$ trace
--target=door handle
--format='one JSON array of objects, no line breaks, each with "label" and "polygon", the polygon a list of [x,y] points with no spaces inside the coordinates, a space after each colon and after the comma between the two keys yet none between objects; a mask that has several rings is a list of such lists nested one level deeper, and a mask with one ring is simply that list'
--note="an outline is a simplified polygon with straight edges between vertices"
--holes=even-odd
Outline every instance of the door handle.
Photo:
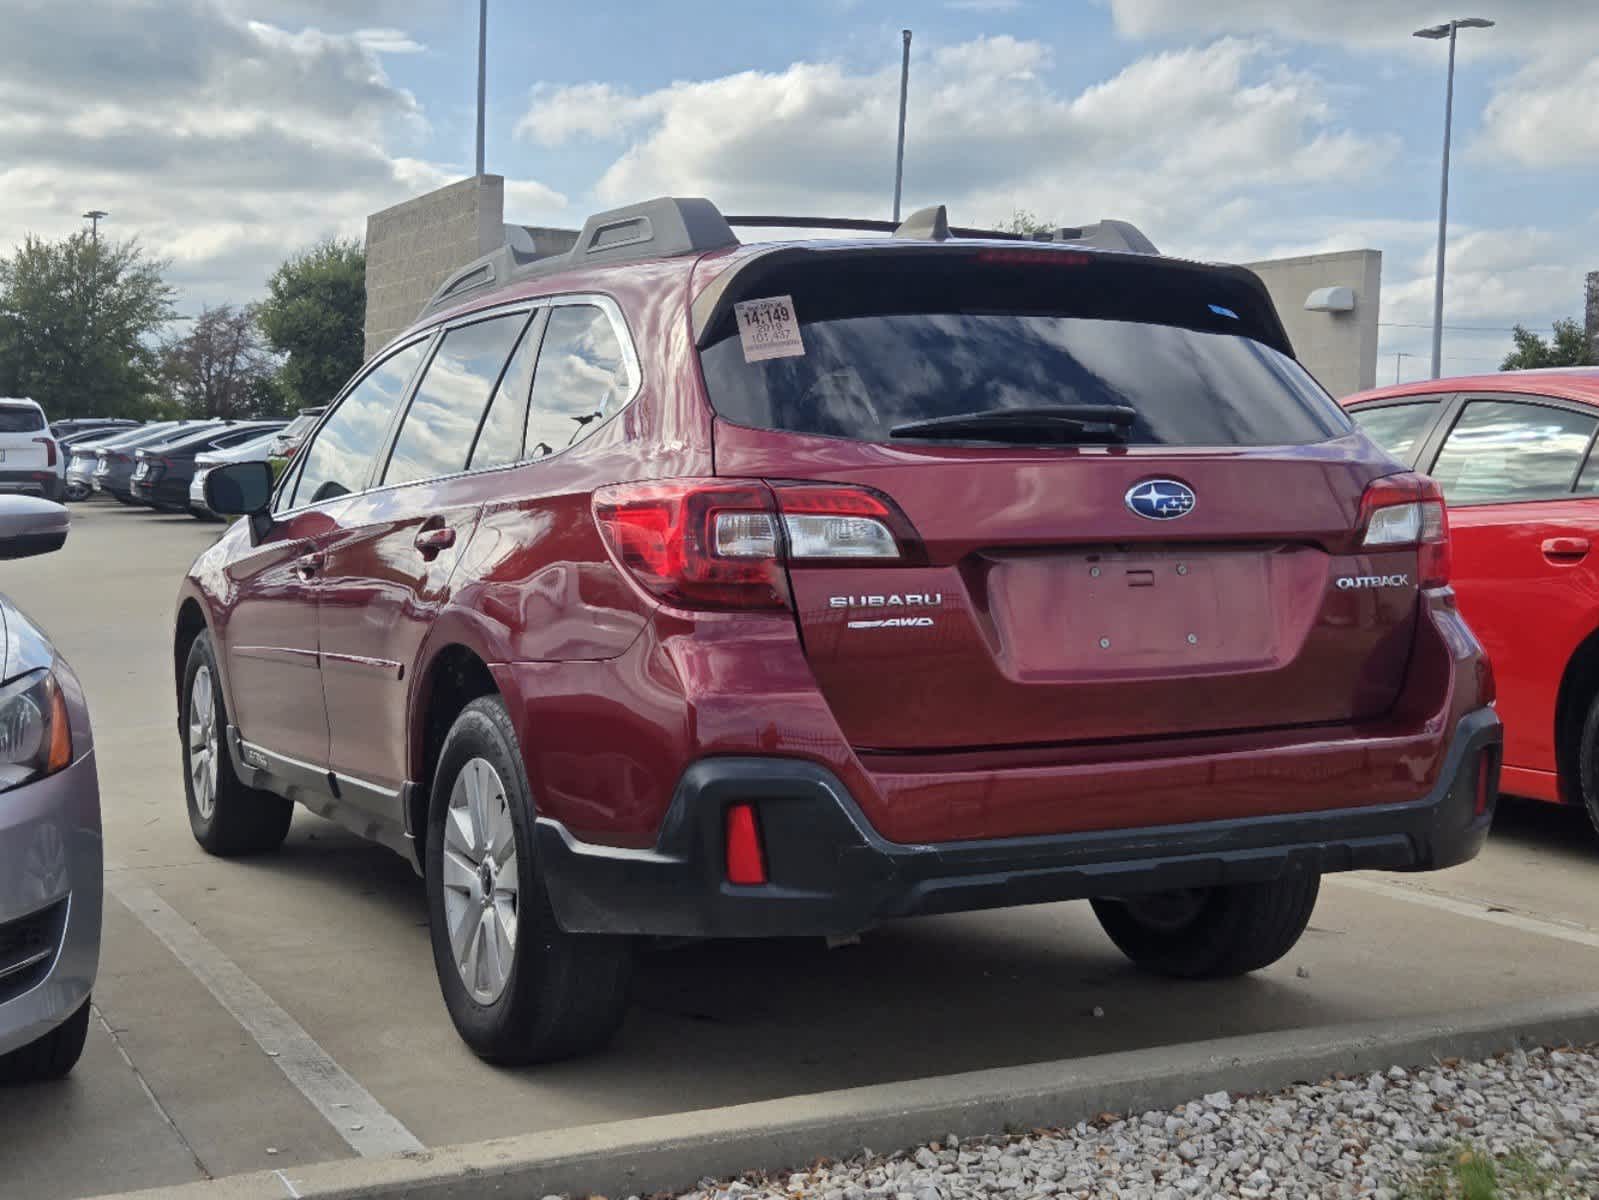
[{"label": "door handle", "polygon": [[1590,549],[1590,544],[1587,538],[1566,536],[1548,538],[1542,542],[1541,548],[1545,557],[1553,561],[1576,562],[1585,557]]},{"label": "door handle", "polygon": [[431,561],[443,550],[454,546],[456,539],[454,527],[441,526],[420,530],[413,541],[425,560]]},{"label": "door handle", "polygon": [[323,552],[315,551],[304,555],[295,560],[294,569],[301,579],[308,580],[317,574],[325,565],[326,557]]}]

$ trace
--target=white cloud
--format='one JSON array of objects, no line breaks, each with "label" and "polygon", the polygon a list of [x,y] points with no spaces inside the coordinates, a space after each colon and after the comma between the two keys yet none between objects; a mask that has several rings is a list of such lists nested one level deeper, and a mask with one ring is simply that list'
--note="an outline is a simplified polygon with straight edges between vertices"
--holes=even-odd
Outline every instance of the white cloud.
[{"label": "white cloud", "polygon": [[[1236,222],[1261,190],[1365,174],[1389,159],[1393,143],[1339,129],[1326,86],[1311,74],[1287,70],[1260,43],[1231,38],[1139,59],[1114,76],[1074,95],[1057,92],[1045,80],[1051,53],[1039,42],[992,36],[923,53],[913,68],[906,159],[907,206],[946,201],[962,224],[1002,219],[1019,206],[1068,223],[1118,215],[1144,224],[1157,244],[1192,244],[1218,224]],[[726,209],[878,216],[889,205],[898,99],[898,67],[857,74],[834,62],[798,62],[779,72],[746,72],[634,94],[601,82],[535,90],[518,135],[549,147],[589,139],[619,145],[596,186],[597,200],[607,204],[660,193],[709,195]]]},{"label": "white cloud", "polygon": [[[45,0],[8,0],[7,63],[0,84],[0,253],[30,232],[54,238],[74,229],[88,206],[110,210],[103,228],[110,237],[137,234],[152,253],[171,259],[185,310],[207,302],[252,300],[271,271],[287,254],[325,235],[361,236],[367,214],[460,175],[394,150],[422,136],[427,124],[417,99],[387,77],[380,55],[413,51],[417,44],[396,30],[372,22],[395,11],[374,2],[344,15],[369,18],[353,33],[329,33],[314,27],[287,28],[239,15],[229,0],[82,0],[70,7]],[[534,182],[512,184],[519,202],[545,216],[564,207],[564,197]]]},{"label": "white cloud", "polygon": [[1253,35],[1271,34],[1297,40],[1364,49],[1437,56],[1437,45],[1410,37],[1414,30],[1468,14],[1497,21],[1495,29],[1464,31],[1458,42],[1463,57],[1557,55],[1576,58],[1588,54],[1599,35],[1599,7],[1590,0],[1474,0],[1463,9],[1442,0],[1403,3],[1387,0],[1099,0],[1109,8],[1118,31],[1135,39],[1177,34],[1247,33]]},{"label": "white cloud", "polygon": [[1599,62],[1599,55],[1579,65],[1535,64],[1518,73],[1498,88],[1485,109],[1482,131],[1471,152],[1478,161],[1504,160],[1535,168],[1576,166],[1592,169],[1599,156]]}]

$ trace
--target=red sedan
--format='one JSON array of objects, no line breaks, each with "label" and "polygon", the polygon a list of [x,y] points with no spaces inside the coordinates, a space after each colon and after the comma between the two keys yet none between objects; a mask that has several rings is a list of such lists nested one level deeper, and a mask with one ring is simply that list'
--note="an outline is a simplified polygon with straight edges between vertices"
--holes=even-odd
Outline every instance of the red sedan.
[{"label": "red sedan", "polygon": [[1592,451],[1599,428],[1599,368],[1566,368],[1431,380],[1362,392],[1342,401],[1368,433],[1400,461],[1435,478],[1445,492],[1453,544],[1453,582],[1460,608],[1490,654],[1498,682],[1498,707],[1505,726],[1503,792],[1559,803],[1583,804],[1599,828],[1599,459]]}]

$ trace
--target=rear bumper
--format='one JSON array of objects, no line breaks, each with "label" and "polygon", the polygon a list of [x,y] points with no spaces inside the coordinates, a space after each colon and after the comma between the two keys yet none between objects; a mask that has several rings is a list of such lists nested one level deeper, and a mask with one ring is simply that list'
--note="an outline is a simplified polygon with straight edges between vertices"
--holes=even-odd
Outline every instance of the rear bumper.
[{"label": "rear bumper", "polygon": [[[1479,853],[1493,818],[1502,730],[1496,713],[1483,707],[1460,718],[1434,787],[1424,797],[1404,803],[1126,830],[920,845],[888,842],[875,832],[844,785],[824,767],[794,759],[739,757],[701,759],[683,774],[654,849],[634,850],[588,844],[547,816],[536,820],[536,851],[559,923],[570,932],[706,937],[753,937],[855,933],[895,917],[1268,880],[1295,869],[1326,873],[1356,869],[1435,870],[1465,862]],[[724,880],[723,821],[728,804],[754,803],[771,881],[760,887],[733,886]],[[1486,805],[1478,806],[1478,771],[1483,755],[1489,755]]]},{"label": "rear bumper", "polygon": [[61,474],[47,470],[42,471],[32,470],[10,471],[0,470],[0,494],[20,494],[36,496],[59,503],[63,498],[65,490],[64,480]]}]

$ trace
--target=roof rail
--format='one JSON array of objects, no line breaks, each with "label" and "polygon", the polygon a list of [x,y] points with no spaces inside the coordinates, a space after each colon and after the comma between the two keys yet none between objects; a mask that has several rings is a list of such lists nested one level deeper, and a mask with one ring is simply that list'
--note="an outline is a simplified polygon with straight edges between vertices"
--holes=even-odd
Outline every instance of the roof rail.
[{"label": "roof rail", "polygon": [[595,264],[701,253],[738,244],[736,237],[714,205],[706,199],[664,197],[589,216],[571,249],[559,253],[540,254],[531,235],[521,226],[506,226],[506,243],[453,273],[441,284],[419,314],[419,320],[456,306],[483,289],[497,289],[526,279]]},{"label": "roof rail", "polygon": [[771,215],[723,216],[713,203],[703,198],[663,197],[590,216],[569,250],[541,254],[534,237],[523,226],[505,225],[505,243],[449,275],[420,312],[419,320],[454,307],[484,289],[495,290],[526,279],[590,265],[703,253],[740,244],[731,226],[782,228],[855,230],[888,234],[907,240],[981,239],[1070,244],[1155,255],[1157,249],[1133,224],[1109,219],[1081,228],[1061,227],[1034,234],[949,226],[945,205],[921,209],[899,224],[884,220]]}]

